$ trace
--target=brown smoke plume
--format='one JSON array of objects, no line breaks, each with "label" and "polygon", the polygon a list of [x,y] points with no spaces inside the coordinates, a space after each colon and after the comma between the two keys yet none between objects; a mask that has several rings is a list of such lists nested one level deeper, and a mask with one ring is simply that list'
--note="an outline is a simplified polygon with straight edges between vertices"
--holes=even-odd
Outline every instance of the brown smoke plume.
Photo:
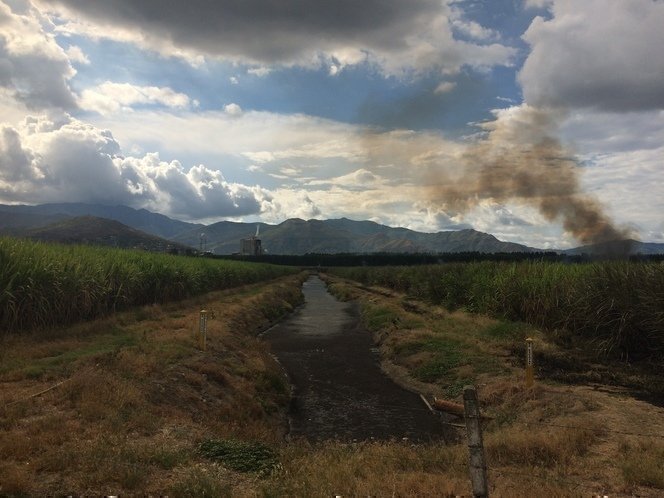
[{"label": "brown smoke plume", "polygon": [[487,137],[472,145],[462,156],[463,176],[458,179],[451,179],[443,173],[438,172],[428,188],[429,200],[444,208],[446,212],[456,214],[465,212],[476,206],[481,200],[490,199],[500,202],[511,201],[522,202],[536,207],[547,220],[553,221],[560,220],[564,228],[583,244],[603,243],[628,238],[630,232],[616,227],[597,200],[582,191],[578,176],[578,164],[571,153],[564,148],[552,135],[559,117],[552,112],[524,105],[507,111],[495,120],[482,126],[488,133]]}]

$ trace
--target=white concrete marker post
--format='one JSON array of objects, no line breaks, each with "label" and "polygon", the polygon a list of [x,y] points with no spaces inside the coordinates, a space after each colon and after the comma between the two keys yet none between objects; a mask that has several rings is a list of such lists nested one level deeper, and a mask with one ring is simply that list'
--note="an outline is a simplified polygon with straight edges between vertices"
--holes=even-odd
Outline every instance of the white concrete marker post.
[{"label": "white concrete marker post", "polygon": [[528,389],[534,385],[534,373],[533,350],[533,338],[526,338],[526,359],[525,380],[525,384]]},{"label": "white concrete marker post", "polygon": [[200,347],[202,351],[206,351],[207,326],[208,312],[207,310],[201,310],[199,317],[199,341]]}]

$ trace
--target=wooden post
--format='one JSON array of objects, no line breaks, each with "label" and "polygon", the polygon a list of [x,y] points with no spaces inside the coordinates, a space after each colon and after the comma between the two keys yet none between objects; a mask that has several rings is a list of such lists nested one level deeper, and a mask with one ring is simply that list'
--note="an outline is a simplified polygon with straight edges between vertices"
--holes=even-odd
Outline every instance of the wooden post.
[{"label": "wooden post", "polygon": [[199,341],[200,347],[202,351],[206,351],[206,346],[207,324],[208,312],[205,310],[201,310],[199,317]]},{"label": "wooden post", "polygon": [[469,468],[472,486],[472,490],[474,498],[488,498],[488,493],[487,470],[484,454],[483,441],[480,423],[480,413],[476,390],[474,386],[464,386],[463,395],[466,427],[467,431],[467,439],[469,451]]},{"label": "wooden post", "polygon": [[525,379],[525,384],[527,388],[531,388],[534,384],[534,373],[533,350],[533,338],[526,338],[526,356]]}]

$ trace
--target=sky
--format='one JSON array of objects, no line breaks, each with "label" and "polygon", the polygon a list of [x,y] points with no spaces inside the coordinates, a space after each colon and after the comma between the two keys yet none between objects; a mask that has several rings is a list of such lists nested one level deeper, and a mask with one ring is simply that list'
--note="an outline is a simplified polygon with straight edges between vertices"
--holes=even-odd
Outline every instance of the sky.
[{"label": "sky", "polygon": [[221,220],[280,222],[292,217],[324,219],[346,217],[429,232],[474,228],[502,239],[542,248],[563,248],[625,236],[656,242],[664,241],[664,0],[245,0],[32,0],[0,0],[0,203],[90,202],[144,208],[183,220],[209,223]]}]

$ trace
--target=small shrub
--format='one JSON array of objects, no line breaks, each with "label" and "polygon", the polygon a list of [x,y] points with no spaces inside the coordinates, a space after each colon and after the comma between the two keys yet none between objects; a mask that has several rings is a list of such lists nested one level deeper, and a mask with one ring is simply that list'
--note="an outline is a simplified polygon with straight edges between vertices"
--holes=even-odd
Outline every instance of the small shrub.
[{"label": "small shrub", "polygon": [[209,440],[201,443],[200,450],[203,455],[211,459],[220,461],[230,469],[241,472],[268,472],[274,468],[278,462],[276,453],[269,447],[259,442],[247,442],[236,440]]}]

